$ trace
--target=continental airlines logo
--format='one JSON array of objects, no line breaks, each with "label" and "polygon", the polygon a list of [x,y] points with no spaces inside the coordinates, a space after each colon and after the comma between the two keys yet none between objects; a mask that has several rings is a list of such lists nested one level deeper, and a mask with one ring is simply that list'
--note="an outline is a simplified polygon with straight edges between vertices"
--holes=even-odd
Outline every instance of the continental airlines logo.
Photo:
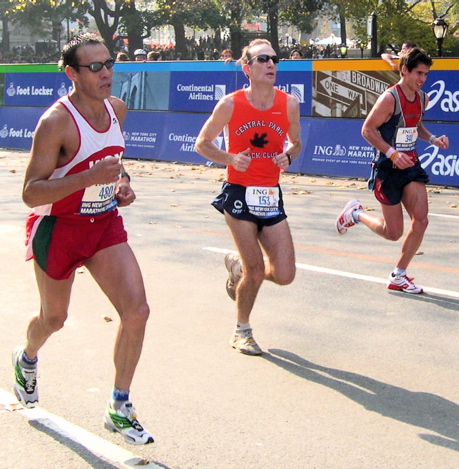
[{"label": "continental airlines logo", "polygon": [[177,87],[177,91],[181,93],[187,93],[187,100],[198,101],[218,101],[226,95],[226,85],[222,84],[204,85],[196,85],[192,84],[188,85],[178,84]]},{"label": "continental airlines logo", "polygon": [[295,84],[291,83],[293,84],[277,85],[276,88],[292,95],[297,99],[299,103],[305,103],[304,84],[300,83],[301,84]]},{"label": "continental airlines logo", "polygon": [[[197,137],[196,135],[191,135],[187,133],[183,134],[174,133],[173,131],[168,134],[168,139],[169,141],[180,145],[179,150],[181,152],[195,152],[195,144]],[[221,150],[223,146],[223,136],[219,136],[214,142],[216,146]]]}]

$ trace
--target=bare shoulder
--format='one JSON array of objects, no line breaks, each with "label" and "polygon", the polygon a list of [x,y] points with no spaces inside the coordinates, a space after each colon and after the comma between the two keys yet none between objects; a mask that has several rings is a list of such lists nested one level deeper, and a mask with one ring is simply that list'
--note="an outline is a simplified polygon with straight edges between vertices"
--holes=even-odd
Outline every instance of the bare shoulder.
[{"label": "bare shoulder", "polygon": [[231,94],[225,95],[217,104],[215,108],[216,111],[217,109],[222,112],[232,112],[232,111],[234,107],[234,100],[232,92]]},{"label": "bare shoulder", "polygon": [[56,102],[49,108],[45,112],[40,118],[37,126],[37,130],[41,130],[41,129],[55,133],[61,133],[61,135],[65,135],[65,133],[70,125],[74,125],[74,122],[70,114],[65,107],[61,104]]},{"label": "bare shoulder", "polygon": [[299,102],[297,98],[290,94],[287,94],[287,106],[290,108],[296,109],[299,108]]},{"label": "bare shoulder", "polygon": [[127,106],[125,102],[119,98],[118,98],[114,96],[110,96],[109,101],[113,107],[115,111],[116,115],[117,115],[121,122],[123,122],[127,112]]}]

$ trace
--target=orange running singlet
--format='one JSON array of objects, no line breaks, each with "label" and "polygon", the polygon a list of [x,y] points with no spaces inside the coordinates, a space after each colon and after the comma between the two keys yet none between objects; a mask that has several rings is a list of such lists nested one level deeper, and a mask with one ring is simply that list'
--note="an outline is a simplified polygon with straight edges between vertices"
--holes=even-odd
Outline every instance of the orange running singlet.
[{"label": "orange running singlet", "polygon": [[250,148],[251,162],[246,172],[239,172],[229,164],[227,168],[227,181],[231,183],[246,186],[256,186],[273,187],[279,183],[280,169],[273,161],[273,157],[283,152],[289,126],[287,107],[287,94],[277,89],[273,106],[266,110],[258,110],[251,105],[246,96],[245,90],[241,89],[233,93],[234,110],[230,121],[225,129],[225,142],[229,153],[236,154]]}]

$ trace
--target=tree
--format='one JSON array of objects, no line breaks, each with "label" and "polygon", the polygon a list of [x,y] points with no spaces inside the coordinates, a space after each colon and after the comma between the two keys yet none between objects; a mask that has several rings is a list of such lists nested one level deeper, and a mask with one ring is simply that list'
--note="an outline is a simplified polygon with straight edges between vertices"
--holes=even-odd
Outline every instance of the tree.
[{"label": "tree", "polygon": [[220,6],[213,0],[158,0],[156,9],[146,14],[150,27],[157,27],[163,25],[171,25],[174,29],[176,45],[175,49],[183,58],[187,58],[188,53],[186,45],[185,26],[194,27],[201,29],[217,29],[225,25],[224,17]]},{"label": "tree", "polygon": [[57,42],[60,50],[62,26],[63,20],[75,21],[83,16],[87,9],[85,0],[78,2],[71,0],[17,0],[14,5],[8,12],[12,20],[26,26],[33,32],[42,33],[46,33],[45,37],[50,32],[51,38]]}]

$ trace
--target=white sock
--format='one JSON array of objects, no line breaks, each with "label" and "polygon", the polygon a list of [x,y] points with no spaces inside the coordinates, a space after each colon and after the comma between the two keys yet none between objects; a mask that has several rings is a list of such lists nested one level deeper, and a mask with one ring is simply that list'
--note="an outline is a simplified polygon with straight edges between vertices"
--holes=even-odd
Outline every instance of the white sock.
[{"label": "white sock", "polygon": [[357,209],[352,212],[352,216],[355,223],[359,223],[359,214],[363,212],[365,210],[361,209]]},{"label": "white sock", "polygon": [[250,329],[250,323],[247,323],[237,322],[236,331],[240,331]]},{"label": "white sock", "polygon": [[405,269],[395,268],[392,273],[395,276],[404,276],[406,275],[406,271]]}]

